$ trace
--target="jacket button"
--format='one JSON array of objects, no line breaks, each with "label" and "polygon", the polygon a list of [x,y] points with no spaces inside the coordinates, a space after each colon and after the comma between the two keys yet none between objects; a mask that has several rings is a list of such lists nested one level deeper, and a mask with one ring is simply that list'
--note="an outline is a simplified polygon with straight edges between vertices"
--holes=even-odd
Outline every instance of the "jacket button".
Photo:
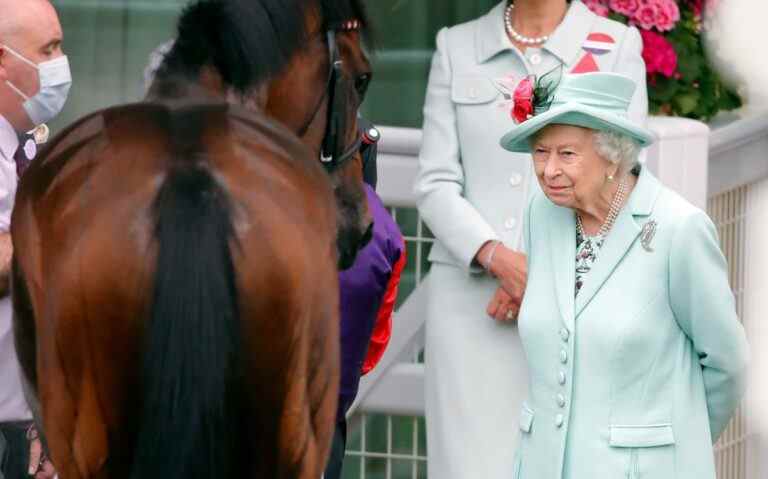
[{"label": "jacket button", "polygon": [[564,385],[566,382],[566,374],[564,371],[560,371],[558,375],[558,381],[560,385]]},{"label": "jacket button", "polygon": [[564,422],[564,416],[561,414],[557,414],[555,418],[555,424],[557,428],[561,428]]},{"label": "jacket button", "polygon": [[568,354],[566,350],[564,349],[563,348],[560,352],[560,359],[561,363],[566,364],[568,360]]},{"label": "jacket button", "polygon": [[566,402],[565,398],[562,394],[558,394],[556,399],[557,401],[557,403],[560,408],[564,408],[566,404]]},{"label": "jacket button", "polygon": [[537,65],[540,63],[541,63],[542,58],[540,54],[533,54],[532,56],[531,54],[530,60],[531,64],[536,65]]},{"label": "jacket button", "polygon": [[515,173],[510,177],[509,182],[512,187],[516,187],[520,185],[522,182],[522,175],[518,173]]},{"label": "jacket button", "polygon": [[518,221],[514,218],[510,218],[506,220],[504,225],[507,230],[513,230],[516,226]]},{"label": "jacket button", "polygon": [[567,328],[562,328],[560,332],[560,335],[563,341],[566,342],[569,340],[570,334]]}]

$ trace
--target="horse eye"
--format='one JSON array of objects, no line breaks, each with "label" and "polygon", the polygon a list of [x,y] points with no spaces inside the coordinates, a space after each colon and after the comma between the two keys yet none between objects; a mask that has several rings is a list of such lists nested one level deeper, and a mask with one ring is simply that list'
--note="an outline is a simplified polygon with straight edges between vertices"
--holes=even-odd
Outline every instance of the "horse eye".
[{"label": "horse eye", "polygon": [[371,74],[367,73],[358,76],[355,80],[355,89],[361,99],[365,97],[367,91],[371,80]]}]

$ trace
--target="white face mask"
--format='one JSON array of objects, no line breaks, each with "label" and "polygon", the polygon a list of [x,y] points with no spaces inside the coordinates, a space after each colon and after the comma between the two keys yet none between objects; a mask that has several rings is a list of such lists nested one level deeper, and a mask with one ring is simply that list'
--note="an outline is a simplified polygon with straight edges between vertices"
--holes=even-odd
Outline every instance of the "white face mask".
[{"label": "white face mask", "polygon": [[40,125],[53,119],[61,112],[66,102],[72,82],[68,59],[65,55],[39,64],[36,64],[6,45],[3,45],[4,49],[37,70],[39,77],[40,90],[36,95],[29,97],[9,81],[5,81],[8,86],[25,100],[23,106],[27,114],[34,125]]}]

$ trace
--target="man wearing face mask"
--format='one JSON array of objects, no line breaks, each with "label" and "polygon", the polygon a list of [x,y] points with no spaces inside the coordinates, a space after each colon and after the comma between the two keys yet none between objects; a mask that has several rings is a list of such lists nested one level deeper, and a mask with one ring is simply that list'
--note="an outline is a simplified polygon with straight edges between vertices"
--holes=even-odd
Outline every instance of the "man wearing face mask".
[{"label": "man wearing face mask", "polygon": [[65,103],[71,82],[68,60],[61,50],[62,32],[57,13],[48,0],[0,0],[0,479],[50,478],[55,476],[52,464],[47,459],[22,390],[21,375],[14,345],[12,325],[12,307],[9,292],[9,276],[13,249],[9,230],[15,195],[19,178],[36,153],[36,142],[25,133],[33,130],[47,137],[44,124],[58,115]]}]

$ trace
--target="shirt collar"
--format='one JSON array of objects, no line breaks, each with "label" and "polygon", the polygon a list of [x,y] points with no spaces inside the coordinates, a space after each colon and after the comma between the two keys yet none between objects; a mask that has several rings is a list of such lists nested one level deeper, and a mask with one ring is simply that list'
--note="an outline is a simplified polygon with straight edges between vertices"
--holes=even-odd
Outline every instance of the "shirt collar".
[{"label": "shirt collar", "polygon": [[13,160],[15,154],[19,146],[19,138],[13,126],[0,114],[0,154],[8,160]]},{"label": "shirt collar", "polygon": [[[562,22],[551,35],[549,40],[542,47],[554,55],[565,64],[571,64],[576,60],[584,42],[592,29],[594,23],[598,17],[592,12],[579,0],[573,0]],[[504,23],[504,15],[506,7],[506,1],[502,1],[488,13],[479,19],[476,32],[477,50],[477,59],[479,63],[484,63],[500,53],[512,49],[512,44],[506,34]]]}]

